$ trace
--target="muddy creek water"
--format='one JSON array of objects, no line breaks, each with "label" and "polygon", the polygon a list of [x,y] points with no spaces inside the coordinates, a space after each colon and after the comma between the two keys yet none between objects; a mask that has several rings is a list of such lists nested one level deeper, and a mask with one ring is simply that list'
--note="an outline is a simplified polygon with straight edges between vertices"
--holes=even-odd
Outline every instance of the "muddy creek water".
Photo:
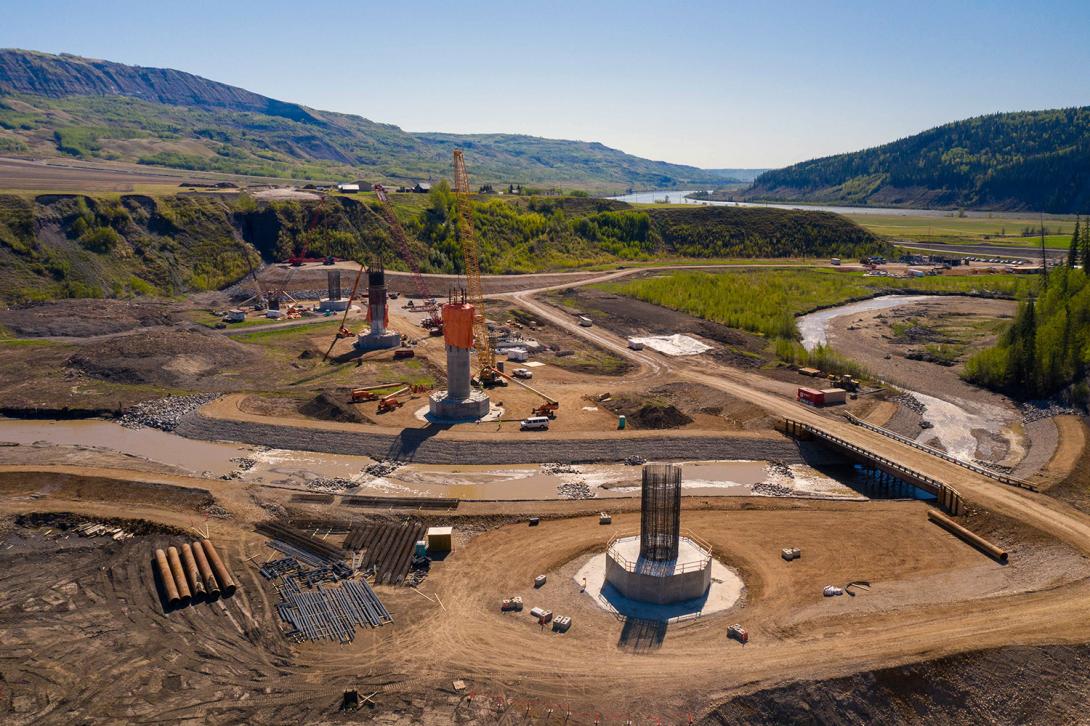
[{"label": "muddy creek water", "polygon": [[[107,420],[32,421],[0,419],[0,440],[23,445],[44,445],[41,463],[56,463],[47,445],[100,449],[124,454],[171,466],[192,475],[216,477],[227,475],[243,483],[261,484],[307,491],[327,490],[329,479],[340,480],[340,493],[376,496],[447,497],[468,500],[547,500],[577,495],[610,498],[639,496],[642,467],[617,464],[588,464],[560,467],[537,464],[440,466],[408,463],[381,477],[365,473],[374,461],[366,457],[256,447],[229,443],[192,440],[151,428],[129,429]],[[706,496],[750,496],[753,486],[769,480],[766,461],[699,461],[684,463],[683,494]],[[831,479],[801,468],[792,486],[801,494],[839,497],[853,495],[848,488]],[[250,468],[240,467],[239,459],[251,460]]]}]

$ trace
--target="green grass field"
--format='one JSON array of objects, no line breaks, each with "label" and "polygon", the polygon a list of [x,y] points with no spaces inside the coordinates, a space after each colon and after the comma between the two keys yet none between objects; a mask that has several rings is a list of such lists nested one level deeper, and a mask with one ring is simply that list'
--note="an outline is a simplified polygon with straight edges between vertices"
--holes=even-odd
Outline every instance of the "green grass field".
[{"label": "green grass field", "polygon": [[[844,215],[875,234],[887,239],[952,244],[991,244],[1034,247],[1039,245],[1039,231],[1042,221],[1039,215],[999,215],[988,217],[967,216],[961,218],[953,211],[942,217],[924,215],[913,216],[848,213]],[[1046,247],[1064,249],[1068,247],[1075,222],[1074,218],[1050,216],[1043,221],[1046,231]],[[1031,236],[1022,236],[1025,230],[1032,230]]]},{"label": "green grass field", "polygon": [[863,273],[822,269],[752,269],[712,273],[684,271],[625,282],[600,285],[602,289],[773,338],[792,340],[798,337],[795,316],[820,308],[890,292],[911,293],[960,293],[985,292],[1014,297],[1024,296],[1036,288],[1038,279],[1012,275],[941,276],[907,279],[879,277],[865,277]]}]

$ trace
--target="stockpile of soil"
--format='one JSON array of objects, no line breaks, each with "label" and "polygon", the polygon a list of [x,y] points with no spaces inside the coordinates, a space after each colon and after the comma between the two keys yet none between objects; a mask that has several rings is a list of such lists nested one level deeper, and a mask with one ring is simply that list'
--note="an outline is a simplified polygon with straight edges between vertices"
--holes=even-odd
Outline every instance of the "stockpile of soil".
[{"label": "stockpile of soil", "polygon": [[216,388],[218,376],[233,368],[258,364],[260,356],[243,345],[220,335],[194,328],[166,333],[138,333],[95,342],[82,347],[66,361],[67,368],[98,379],[117,383],[161,385],[200,389]]},{"label": "stockpile of soil", "polygon": [[350,389],[346,388],[338,388],[338,389],[323,391],[299,407],[299,412],[306,416],[321,420],[356,423],[374,423],[371,419],[361,413],[357,405],[349,403]]},{"label": "stockpile of soil", "polygon": [[693,419],[667,400],[656,398],[623,395],[599,404],[613,413],[626,416],[627,423],[635,428],[660,430],[680,428],[693,422]]}]

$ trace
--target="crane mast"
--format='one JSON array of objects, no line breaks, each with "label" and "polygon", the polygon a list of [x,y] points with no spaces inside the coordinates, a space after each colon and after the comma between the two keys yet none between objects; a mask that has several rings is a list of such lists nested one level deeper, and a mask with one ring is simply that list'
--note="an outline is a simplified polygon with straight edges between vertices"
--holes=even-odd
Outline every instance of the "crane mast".
[{"label": "crane mast", "polygon": [[401,256],[409,267],[418,296],[423,299],[430,322],[429,327],[433,330],[442,330],[442,321],[433,297],[420,271],[419,266],[408,239],[407,235],[392,209],[385,188],[380,184],[374,184],[373,189],[380,204],[380,209],[387,226],[398,245]]},{"label": "crane mast", "polygon": [[467,299],[475,307],[474,324],[474,335],[481,372],[481,381],[494,381],[495,358],[489,338],[486,320],[480,267],[479,248],[472,223],[469,201],[470,188],[463,152],[456,148],[453,152],[454,186],[459,216],[459,229],[464,258],[465,272],[467,283]]}]

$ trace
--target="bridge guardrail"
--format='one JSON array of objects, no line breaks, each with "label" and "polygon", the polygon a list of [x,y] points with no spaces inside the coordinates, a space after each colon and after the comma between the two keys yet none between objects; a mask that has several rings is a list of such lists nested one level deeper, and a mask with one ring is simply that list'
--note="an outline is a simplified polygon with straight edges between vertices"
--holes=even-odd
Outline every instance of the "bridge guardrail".
[{"label": "bridge guardrail", "polygon": [[844,413],[845,418],[851,423],[873,431],[960,466],[967,469],[1009,485],[1035,492],[1039,492],[1039,488],[1022,480],[952,456],[947,453],[921,443],[897,433],[862,420],[850,413]]},{"label": "bridge guardrail", "polygon": [[785,417],[785,433],[793,435],[803,431],[833,443],[857,455],[918,482],[937,496],[940,506],[954,516],[960,515],[962,502],[961,494],[951,486],[882,456],[869,451],[840,437],[820,429],[812,425]]}]

